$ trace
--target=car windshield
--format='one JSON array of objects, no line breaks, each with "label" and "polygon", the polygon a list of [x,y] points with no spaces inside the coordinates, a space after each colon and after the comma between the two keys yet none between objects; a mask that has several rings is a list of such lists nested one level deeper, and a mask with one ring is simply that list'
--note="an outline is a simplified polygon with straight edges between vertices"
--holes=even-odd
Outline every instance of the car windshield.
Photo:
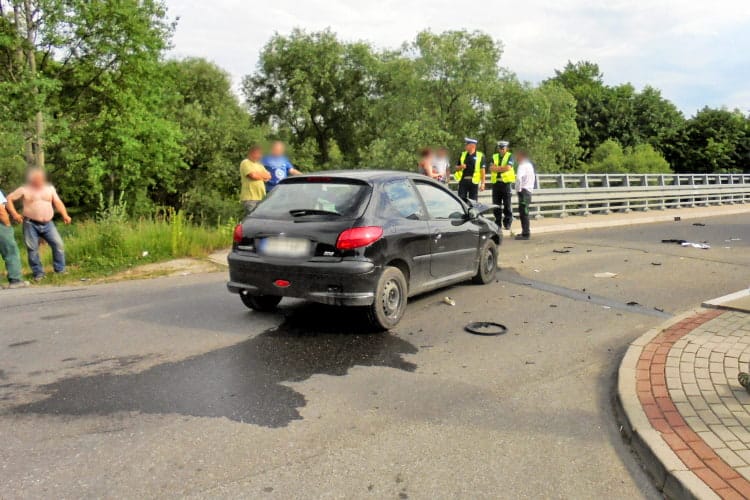
[{"label": "car windshield", "polygon": [[351,218],[359,216],[370,196],[371,189],[368,185],[336,179],[326,180],[312,177],[307,180],[301,179],[297,181],[281,183],[269,193],[268,197],[253,211],[253,217],[272,219],[301,219],[317,217],[340,217]]}]

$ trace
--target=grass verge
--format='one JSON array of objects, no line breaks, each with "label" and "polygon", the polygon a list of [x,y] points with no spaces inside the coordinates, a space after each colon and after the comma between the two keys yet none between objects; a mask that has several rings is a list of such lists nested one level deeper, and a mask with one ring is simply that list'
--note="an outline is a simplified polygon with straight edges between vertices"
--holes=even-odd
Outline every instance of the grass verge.
[{"label": "grass verge", "polygon": [[[137,266],[185,257],[202,258],[214,251],[228,246],[231,242],[233,225],[229,224],[217,227],[195,225],[185,220],[179,212],[164,217],[131,221],[115,217],[108,217],[76,223],[68,226],[58,223],[57,228],[64,240],[68,274],[56,275],[52,272],[51,252],[46,244],[40,249],[47,276],[43,284],[61,284],[105,278]],[[16,225],[16,235],[26,279],[31,279],[31,274],[27,262],[21,227]],[[0,258],[0,271],[5,278],[5,265]]]}]

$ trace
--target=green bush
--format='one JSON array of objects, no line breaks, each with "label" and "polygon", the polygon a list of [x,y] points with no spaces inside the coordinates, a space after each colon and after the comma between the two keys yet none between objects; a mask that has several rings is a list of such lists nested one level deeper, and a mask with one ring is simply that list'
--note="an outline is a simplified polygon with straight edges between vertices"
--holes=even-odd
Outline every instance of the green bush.
[{"label": "green bush", "polygon": [[241,219],[244,209],[242,205],[239,201],[239,194],[230,197],[216,191],[206,191],[196,188],[189,191],[183,198],[182,209],[187,217],[199,224],[220,225],[228,221]]},{"label": "green bush", "polygon": [[654,173],[671,173],[672,171],[664,157],[649,144],[640,144],[633,147],[624,148],[615,140],[609,139],[597,147],[592,154],[590,162],[586,167],[586,171],[590,173],[639,173],[643,174]]}]

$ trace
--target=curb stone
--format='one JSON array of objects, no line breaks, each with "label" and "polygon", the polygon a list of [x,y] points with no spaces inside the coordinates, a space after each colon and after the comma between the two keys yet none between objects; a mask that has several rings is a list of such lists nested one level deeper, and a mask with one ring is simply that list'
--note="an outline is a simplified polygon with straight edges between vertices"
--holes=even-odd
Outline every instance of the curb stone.
[{"label": "curb stone", "polygon": [[663,439],[660,433],[652,427],[639,401],[636,390],[636,366],[644,347],[664,330],[700,312],[702,308],[695,308],[671,318],[657,327],[651,329],[631,343],[622,360],[618,370],[616,410],[621,422],[623,436],[641,459],[643,467],[652,479],[658,490],[668,498],[720,499],[698,476],[689,470]]},{"label": "curb stone", "polygon": [[737,310],[744,313],[746,310],[742,308],[733,307],[731,303],[750,296],[750,288],[743,290],[714,299],[703,302],[702,307],[707,308],[716,309]]}]

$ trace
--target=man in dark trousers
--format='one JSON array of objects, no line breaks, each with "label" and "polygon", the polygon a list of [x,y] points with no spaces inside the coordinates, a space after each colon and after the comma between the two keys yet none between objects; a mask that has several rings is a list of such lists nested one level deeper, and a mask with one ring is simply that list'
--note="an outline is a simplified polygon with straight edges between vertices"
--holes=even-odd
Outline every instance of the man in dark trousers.
[{"label": "man in dark trousers", "polygon": [[492,203],[499,207],[494,210],[495,220],[498,225],[502,223],[502,227],[507,230],[510,230],[513,218],[511,200],[511,184],[515,182],[514,159],[509,149],[509,141],[502,140],[497,143],[497,153],[494,154],[492,163],[490,167],[492,188]]},{"label": "man in dark trousers", "polygon": [[522,229],[522,234],[515,236],[517,240],[530,240],[530,230],[529,209],[533,190],[535,186],[535,171],[532,163],[528,158],[527,152],[518,150],[516,154],[517,172],[516,187],[519,204],[519,217],[521,221]]},{"label": "man in dark trousers", "polygon": [[467,137],[465,140],[465,151],[461,153],[455,168],[454,178],[458,181],[458,193],[459,197],[466,201],[471,200],[477,201],[478,197],[478,192],[484,190],[485,186],[486,167],[483,153],[477,151],[477,140]]}]

